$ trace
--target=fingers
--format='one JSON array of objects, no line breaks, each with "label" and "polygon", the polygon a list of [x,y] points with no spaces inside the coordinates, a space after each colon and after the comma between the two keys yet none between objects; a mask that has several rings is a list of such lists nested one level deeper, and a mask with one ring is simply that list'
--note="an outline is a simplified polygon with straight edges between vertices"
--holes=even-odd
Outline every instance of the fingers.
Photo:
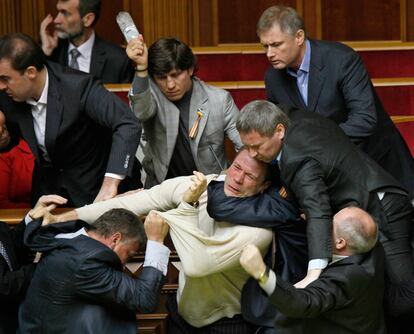
[{"label": "fingers", "polygon": [[53,18],[51,14],[49,14],[41,21],[40,28],[41,32],[46,32],[47,27],[53,22]]},{"label": "fingers", "polygon": [[41,196],[36,204],[36,206],[40,205],[46,207],[52,204],[56,204],[55,206],[56,208],[56,205],[62,205],[67,203],[67,199],[61,196],[53,194],[49,195],[45,195]]},{"label": "fingers", "polygon": [[147,216],[145,220],[144,226],[147,236],[148,240],[151,240],[163,243],[164,239],[168,233],[169,229],[169,227],[165,220],[161,217],[155,212],[151,211]]}]

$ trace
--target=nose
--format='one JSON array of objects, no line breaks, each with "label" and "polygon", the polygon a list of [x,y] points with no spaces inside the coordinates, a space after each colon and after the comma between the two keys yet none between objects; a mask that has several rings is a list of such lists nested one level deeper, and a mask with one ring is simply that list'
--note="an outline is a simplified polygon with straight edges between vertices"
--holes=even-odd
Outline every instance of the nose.
[{"label": "nose", "polygon": [[171,90],[175,87],[175,80],[172,78],[168,76],[167,77],[167,88]]},{"label": "nose", "polygon": [[0,82],[0,90],[6,90],[7,86],[6,83],[5,83],[1,81]]},{"label": "nose", "polygon": [[53,22],[55,24],[61,24],[62,22],[62,14],[60,13],[58,13]]},{"label": "nose", "polygon": [[238,184],[242,184],[243,182],[244,177],[244,173],[242,172],[240,172],[236,174],[234,178],[234,181]]},{"label": "nose", "polygon": [[256,150],[252,148],[248,148],[248,153],[250,157],[255,158],[257,155],[257,150]]},{"label": "nose", "polygon": [[269,58],[274,57],[275,55],[275,51],[273,47],[269,46],[268,47],[266,52],[266,56]]}]

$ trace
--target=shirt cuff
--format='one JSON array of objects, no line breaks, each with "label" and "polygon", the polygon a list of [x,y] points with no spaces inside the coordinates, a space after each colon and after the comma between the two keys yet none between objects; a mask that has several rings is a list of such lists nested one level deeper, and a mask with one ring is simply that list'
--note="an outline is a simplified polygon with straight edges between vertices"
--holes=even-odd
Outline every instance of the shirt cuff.
[{"label": "shirt cuff", "polygon": [[275,289],[277,280],[274,271],[270,270],[269,269],[269,274],[267,282],[264,284],[259,283],[260,286],[269,296],[272,295]]},{"label": "shirt cuff", "polygon": [[148,89],[149,85],[149,81],[148,76],[146,77],[139,77],[135,76],[131,86],[130,93],[130,95],[134,95],[139,94],[143,92]]},{"label": "shirt cuff", "polygon": [[28,215],[30,214],[26,214],[25,218],[24,219],[26,225],[27,225],[33,221],[33,219]]},{"label": "shirt cuff", "polygon": [[110,177],[115,179],[122,180],[125,178],[125,175],[121,175],[112,173],[107,173],[109,172],[105,173],[105,177]]},{"label": "shirt cuff", "polygon": [[318,269],[322,269],[326,268],[329,262],[327,258],[323,258],[325,259],[314,259],[309,261],[308,268],[308,272],[309,270]]},{"label": "shirt cuff", "polygon": [[150,266],[155,268],[163,272],[164,276],[166,276],[167,272],[170,250],[165,246],[158,242],[150,240],[147,240],[146,250],[145,255],[144,267]]}]

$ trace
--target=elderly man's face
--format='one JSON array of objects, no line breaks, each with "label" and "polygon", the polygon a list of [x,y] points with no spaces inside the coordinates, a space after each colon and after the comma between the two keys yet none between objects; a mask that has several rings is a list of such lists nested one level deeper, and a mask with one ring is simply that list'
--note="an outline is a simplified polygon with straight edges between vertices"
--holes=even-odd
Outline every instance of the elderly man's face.
[{"label": "elderly man's face", "polygon": [[268,186],[267,182],[264,182],[267,165],[249,156],[248,150],[244,150],[238,154],[238,155],[228,169],[224,185],[224,191],[227,196],[236,197],[246,197],[255,195],[263,191]]},{"label": "elderly man's face", "polygon": [[67,1],[58,1],[57,6],[58,14],[54,20],[55,28],[58,32],[59,38],[66,38],[73,39],[80,36],[84,33],[84,27],[82,19],[79,12],[79,0],[71,0]]}]

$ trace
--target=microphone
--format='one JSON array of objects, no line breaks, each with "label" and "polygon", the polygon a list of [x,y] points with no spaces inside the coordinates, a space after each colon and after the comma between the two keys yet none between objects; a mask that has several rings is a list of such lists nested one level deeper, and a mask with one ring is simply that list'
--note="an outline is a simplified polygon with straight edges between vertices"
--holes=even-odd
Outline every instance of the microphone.
[{"label": "microphone", "polygon": [[117,14],[116,20],[127,42],[134,38],[138,38],[139,34],[139,32],[132,18],[128,12],[122,11]]},{"label": "microphone", "polygon": [[214,158],[219,167],[220,167],[221,171],[225,170],[223,168],[223,167],[220,162],[212,146],[213,145],[210,145],[208,146],[213,155]]}]

